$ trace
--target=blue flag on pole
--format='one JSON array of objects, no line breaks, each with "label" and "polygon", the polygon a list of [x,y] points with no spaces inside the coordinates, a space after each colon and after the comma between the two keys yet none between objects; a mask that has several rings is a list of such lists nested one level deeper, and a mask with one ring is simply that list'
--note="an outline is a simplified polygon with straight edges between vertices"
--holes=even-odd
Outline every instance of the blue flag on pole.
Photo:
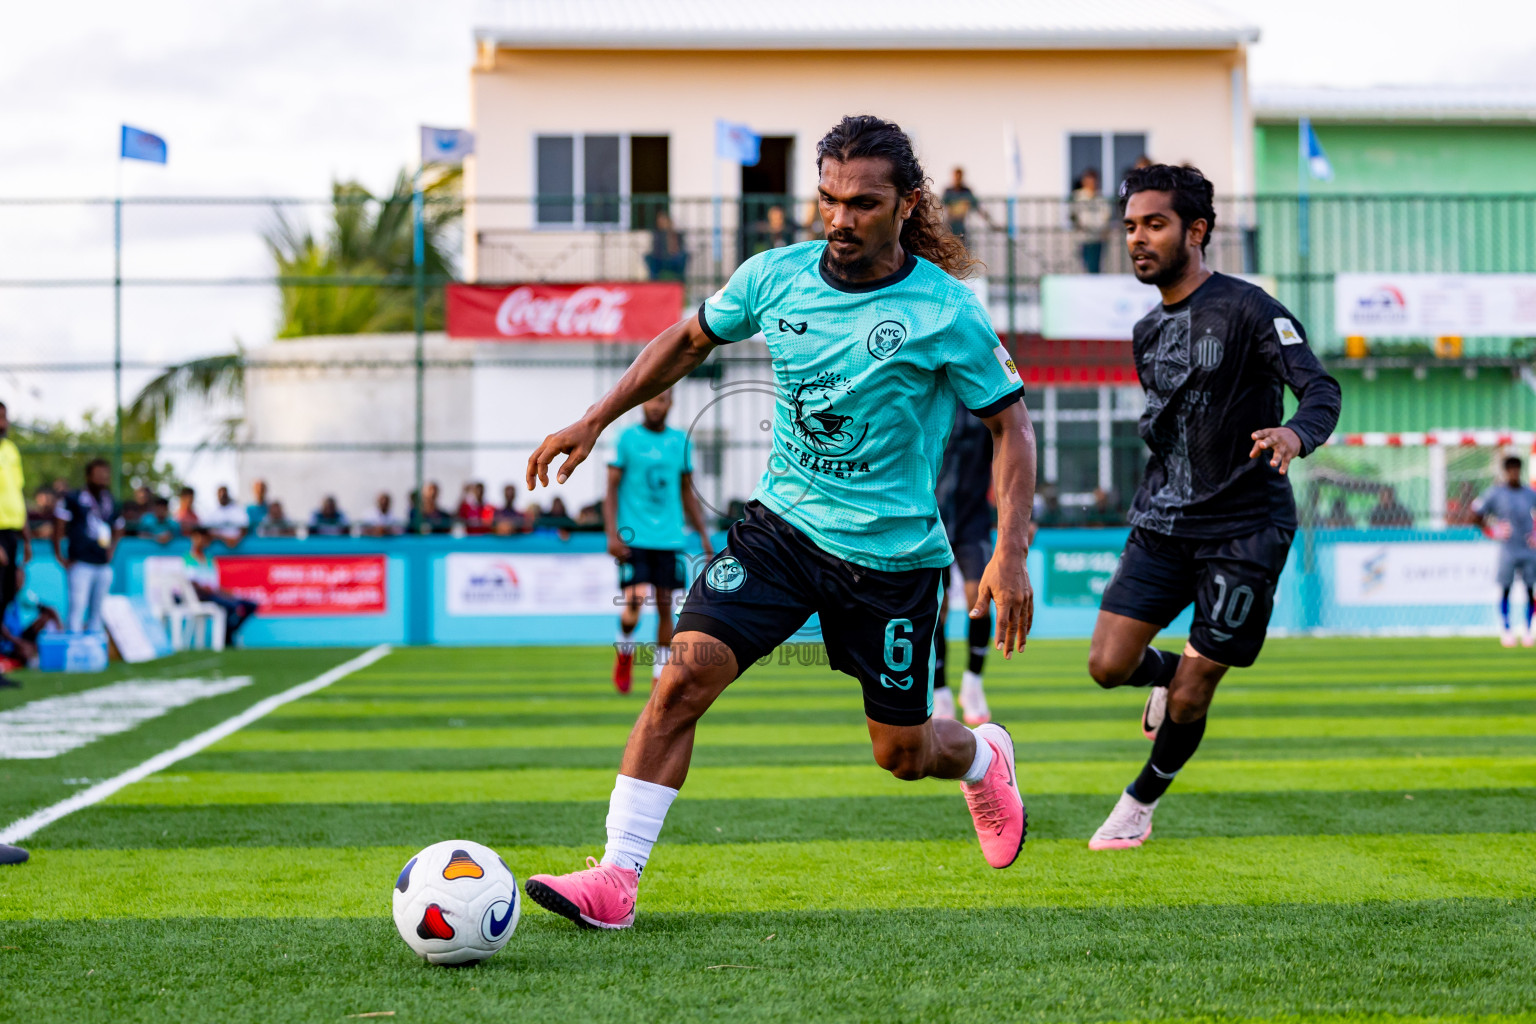
[{"label": "blue flag on pole", "polygon": [[716,157],[748,167],[757,165],[760,159],[761,136],[753,131],[748,125],[729,122],[717,118],[716,125]]},{"label": "blue flag on pole", "polygon": [[147,131],[123,125],[121,129],[121,139],[120,158],[138,160],[161,164],[167,164],[167,145],[164,139]]},{"label": "blue flag on pole", "polygon": [[1315,180],[1331,181],[1333,177],[1333,169],[1312,127],[1309,119],[1302,119],[1301,124],[1305,159],[1309,174]]},{"label": "blue flag on pole", "polygon": [[460,164],[465,157],[475,152],[475,137],[473,132],[466,129],[421,126],[421,163],[425,165],[435,163]]}]

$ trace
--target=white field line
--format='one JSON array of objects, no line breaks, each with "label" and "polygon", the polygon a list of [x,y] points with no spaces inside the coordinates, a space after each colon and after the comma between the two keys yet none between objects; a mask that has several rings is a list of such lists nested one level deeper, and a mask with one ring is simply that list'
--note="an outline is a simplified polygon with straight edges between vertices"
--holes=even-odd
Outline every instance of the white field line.
[{"label": "white field line", "polygon": [[283,705],[321,690],[344,677],[378,661],[390,653],[390,645],[381,644],[335,667],[308,681],[266,698],[219,724],[166,750],[119,774],[72,795],[59,802],[16,821],[0,831],[0,843],[16,843],[72,813],[100,802],[119,790],[194,754],[257,720]]}]

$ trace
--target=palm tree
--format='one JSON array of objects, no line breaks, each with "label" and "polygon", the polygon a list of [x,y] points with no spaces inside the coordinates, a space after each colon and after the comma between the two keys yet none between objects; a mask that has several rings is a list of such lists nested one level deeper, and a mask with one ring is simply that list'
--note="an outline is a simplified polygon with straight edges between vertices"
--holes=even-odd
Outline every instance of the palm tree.
[{"label": "palm tree", "polygon": [[[412,331],[415,326],[415,280],[412,176],[402,169],[389,194],[375,197],[356,181],[334,182],[326,229],[321,236],[278,208],[264,239],[273,258],[281,297],[276,338]],[[243,397],[244,354],[237,340],[235,352],[172,365],[144,386],[125,411],[125,416],[155,433],[179,402]],[[462,210],[460,168],[430,167],[422,175],[425,300],[424,329],[440,330],[445,319],[442,283],[454,276],[453,248]],[[238,420],[224,424],[224,439],[232,439]]]}]

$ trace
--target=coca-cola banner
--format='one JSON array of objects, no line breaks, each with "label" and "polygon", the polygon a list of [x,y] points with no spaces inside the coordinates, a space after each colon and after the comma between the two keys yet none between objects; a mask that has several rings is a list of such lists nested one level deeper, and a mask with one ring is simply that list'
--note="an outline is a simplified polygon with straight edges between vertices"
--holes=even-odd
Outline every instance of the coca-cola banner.
[{"label": "coca-cola banner", "polygon": [[451,338],[485,340],[646,342],[679,319],[683,302],[683,285],[676,282],[613,282],[581,284],[530,284],[503,286],[452,284],[447,287],[447,333]]}]

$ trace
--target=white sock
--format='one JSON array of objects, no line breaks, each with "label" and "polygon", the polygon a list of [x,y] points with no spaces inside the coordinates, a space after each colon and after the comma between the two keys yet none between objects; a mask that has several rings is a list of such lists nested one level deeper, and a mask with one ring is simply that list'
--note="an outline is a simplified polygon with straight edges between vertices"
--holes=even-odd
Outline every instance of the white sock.
[{"label": "white sock", "polygon": [[616,649],[619,653],[632,653],[634,649],[634,643],[632,639],[632,630],[626,631],[621,624],[616,633],[615,639]]},{"label": "white sock", "polygon": [[642,872],[662,827],[666,813],[678,794],[678,790],[619,774],[610,800],[610,809],[607,819],[608,840],[602,862]]},{"label": "white sock", "polygon": [[980,688],[983,682],[983,678],[981,674],[967,670],[963,672],[962,681],[962,687],[967,689],[974,688]]},{"label": "white sock", "polygon": [[993,762],[994,756],[994,751],[988,740],[972,731],[975,738],[976,751],[972,764],[965,774],[960,778],[963,783],[974,785],[980,783]]}]

